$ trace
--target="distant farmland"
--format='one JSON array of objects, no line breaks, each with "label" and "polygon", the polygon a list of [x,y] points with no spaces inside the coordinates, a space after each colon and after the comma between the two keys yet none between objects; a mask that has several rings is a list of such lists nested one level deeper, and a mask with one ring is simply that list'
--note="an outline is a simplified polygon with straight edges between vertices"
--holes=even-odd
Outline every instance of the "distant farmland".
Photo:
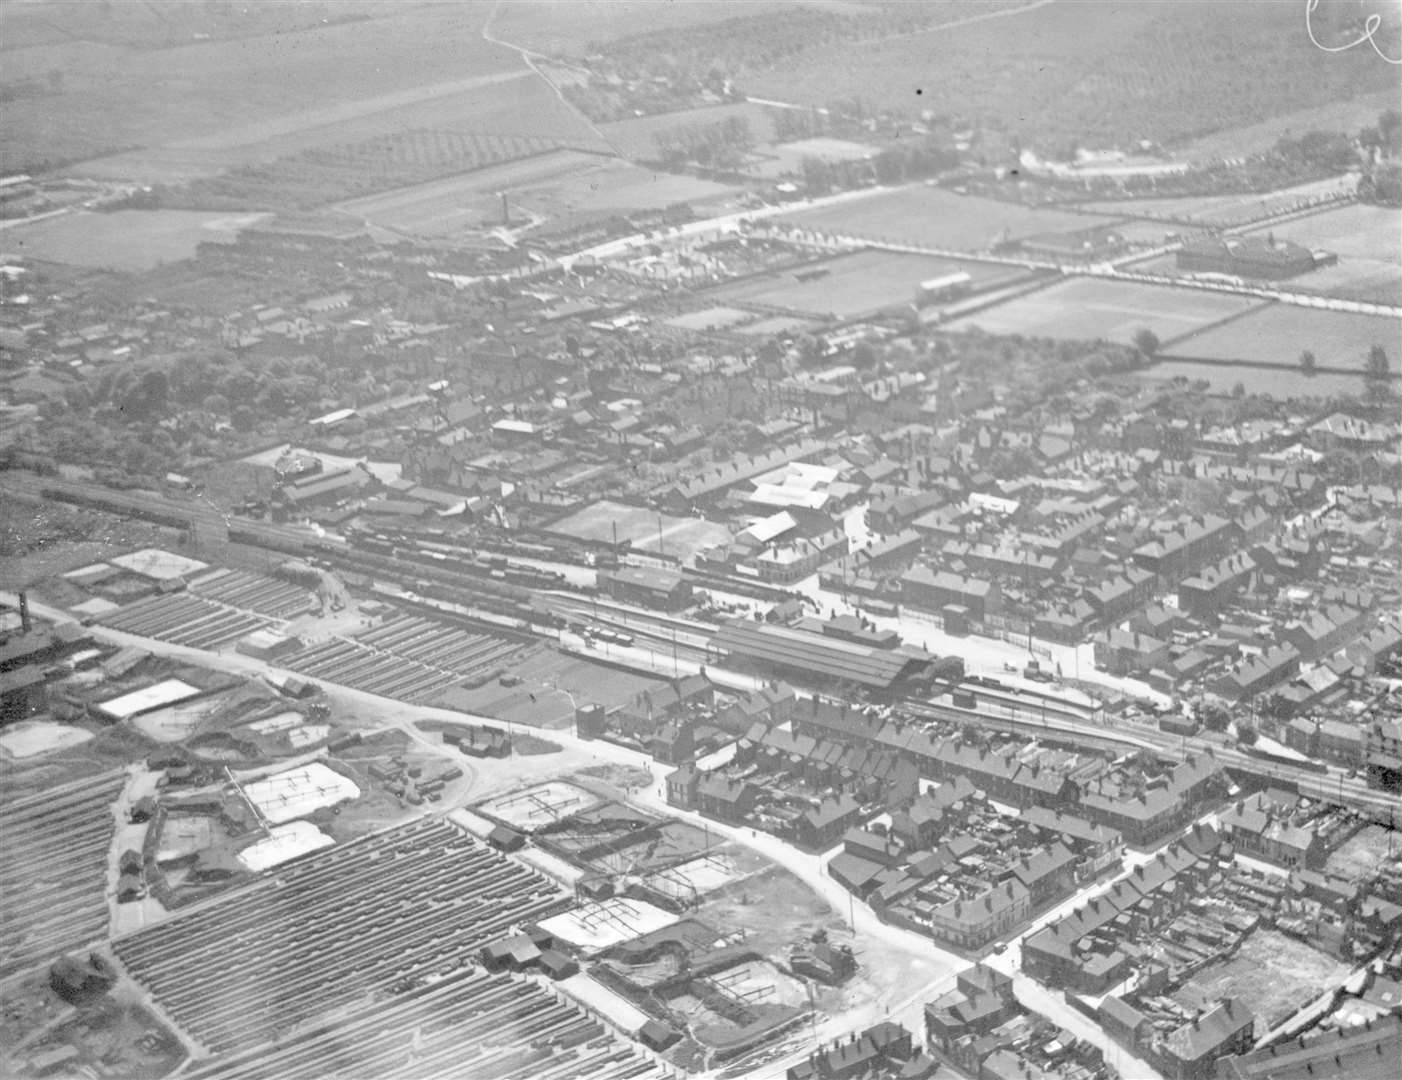
[{"label": "distant farmland", "polygon": [[874,240],[973,252],[987,250],[1006,235],[1015,238],[1046,232],[1073,231],[1111,222],[1116,218],[1056,210],[1035,209],[1012,203],[957,194],[930,186],[913,185],[816,209],[797,211],[777,219],[800,227]]},{"label": "distant farmland", "polygon": [[745,303],[809,315],[849,319],[892,305],[913,304],[922,281],[962,271],[969,273],[976,287],[995,287],[1027,275],[1019,268],[873,250],[860,252],[724,285],[706,294],[708,299],[734,303]]},{"label": "distant farmland", "polygon": [[[168,182],[304,150],[419,127],[442,126],[496,133],[560,135],[568,122],[572,139],[589,131],[513,50],[484,41],[480,32],[489,4],[428,4],[393,8],[380,17],[287,33],[147,49],[74,42],[5,51],[6,79],[35,79],[49,92],[8,102],[0,114],[0,137],[11,169],[30,168],[45,161],[92,159],[119,152],[121,156],[88,166],[89,174]],[[502,126],[503,113],[515,113],[508,131]]]},{"label": "distant farmland", "polygon": [[1139,4],[1114,0],[1059,0],[1005,17],[867,44],[845,42],[802,51],[764,69],[744,73],[736,80],[753,96],[814,105],[860,97],[869,112],[892,108],[914,113],[923,106],[997,128],[1051,153],[1063,153],[1071,140],[1090,146],[1124,146],[1141,137],[1160,142],[1186,140],[1371,93],[1395,92],[1395,71],[1369,50],[1329,54],[1312,47],[1304,29],[1304,3],[1205,4],[1174,0]]},{"label": "distant farmland", "polygon": [[549,219],[576,213],[600,213],[663,208],[673,203],[726,197],[738,189],[709,181],[647,170],[615,158],[562,150],[418,185],[340,203],[334,208],[400,233],[429,237],[447,237],[488,220],[499,221],[501,193],[506,192],[510,206],[519,217],[523,209]]},{"label": "distant farmland", "polygon": [[1130,345],[1139,330],[1148,329],[1165,342],[1250,310],[1262,301],[1228,294],[1096,279],[1077,278],[945,324],[951,330],[977,328],[992,334],[1013,334],[1069,340],[1104,340]]}]

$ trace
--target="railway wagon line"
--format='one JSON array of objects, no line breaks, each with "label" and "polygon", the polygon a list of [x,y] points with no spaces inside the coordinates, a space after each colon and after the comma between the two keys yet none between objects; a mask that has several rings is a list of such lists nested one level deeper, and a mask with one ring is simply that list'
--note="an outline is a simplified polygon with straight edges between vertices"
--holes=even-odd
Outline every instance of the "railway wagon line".
[{"label": "railway wagon line", "polygon": [[0,910],[5,912],[0,937],[0,978],[55,958],[59,954],[105,937],[108,921],[108,858],[114,824],[111,805],[123,785],[123,775],[114,773],[53,789],[33,797],[0,804],[0,858],[9,870],[0,883]]},{"label": "railway wagon line", "polygon": [[308,1080],[328,1076],[372,1076],[409,1080],[452,1075],[521,1080],[610,1080],[661,1075],[655,1066],[575,1007],[555,1000],[535,984],[466,969],[363,1005],[340,1018],[338,1025],[308,1031],[281,1043],[200,1064],[187,1074],[194,1080],[258,1080],[271,1074],[287,1080]]},{"label": "railway wagon line", "polygon": [[401,981],[448,975],[462,967],[483,944],[506,933],[515,923],[539,919],[567,907],[570,899],[544,877],[486,848],[457,827],[439,819],[424,819],[302,859],[249,887],[232,892],[218,903],[115,941],[116,951],[128,968],[200,1042],[217,1052],[273,1041],[329,1011],[339,1011],[384,994]]},{"label": "railway wagon line", "polygon": [[309,590],[284,581],[280,581],[247,571],[220,568],[189,582],[189,588],[192,593],[232,606],[281,620],[289,619],[306,612],[310,607]]},{"label": "railway wagon line", "polygon": [[111,629],[198,649],[217,649],[228,645],[249,633],[273,625],[269,619],[228,607],[194,595],[182,594],[149,597],[98,617],[96,622]]}]

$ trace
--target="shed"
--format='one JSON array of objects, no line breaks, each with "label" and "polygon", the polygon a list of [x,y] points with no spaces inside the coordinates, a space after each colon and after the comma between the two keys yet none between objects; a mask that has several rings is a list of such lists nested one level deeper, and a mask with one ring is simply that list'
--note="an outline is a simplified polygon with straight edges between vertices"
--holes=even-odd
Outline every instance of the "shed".
[{"label": "shed", "polygon": [[654,1019],[650,1019],[642,1025],[637,1034],[637,1039],[650,1049],[661,1052],[677,1042],[681,1037],[679,1033],[666,1024]]},{"label": "shed", "polygon": [[525,845],[526,839],[524,835],[504,825],[496,825],[487,836],[488,843],[500,850],[506,852],[517,851]]},{"label": "shed", "polygon": [[540,955],[540,965],[544,972],[553,980],[560,980],[578,974],[580,969],[578,963],[572,958],[557,950],[547,949]]}]

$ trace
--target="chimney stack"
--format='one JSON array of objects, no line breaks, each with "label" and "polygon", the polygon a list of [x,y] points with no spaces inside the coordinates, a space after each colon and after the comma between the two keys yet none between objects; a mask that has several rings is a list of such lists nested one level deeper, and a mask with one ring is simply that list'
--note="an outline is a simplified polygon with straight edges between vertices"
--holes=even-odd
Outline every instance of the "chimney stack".
[{"label": "chimney stack", "polygon": [[32,627],[29,611],[27,595],[26,591],[20,591],[18,595],[19,611],[22,632],[27,634],[31,631]]}]

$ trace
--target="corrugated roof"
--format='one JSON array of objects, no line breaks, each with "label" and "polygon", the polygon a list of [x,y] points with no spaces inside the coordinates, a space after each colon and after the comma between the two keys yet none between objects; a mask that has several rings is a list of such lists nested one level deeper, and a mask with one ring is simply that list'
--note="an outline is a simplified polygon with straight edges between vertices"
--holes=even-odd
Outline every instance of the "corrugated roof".
[{"label": "corrugated roof", "polygon": [[725,652],[739,654],[749,659],[806,671],[832,679],[844,679],[875,687],[886,688],[896,682],[911,666],[918,665],[920,661],[891,651],[867,647],[784,627],[737,621],[724,626],[711,642],[712,647]]}]

